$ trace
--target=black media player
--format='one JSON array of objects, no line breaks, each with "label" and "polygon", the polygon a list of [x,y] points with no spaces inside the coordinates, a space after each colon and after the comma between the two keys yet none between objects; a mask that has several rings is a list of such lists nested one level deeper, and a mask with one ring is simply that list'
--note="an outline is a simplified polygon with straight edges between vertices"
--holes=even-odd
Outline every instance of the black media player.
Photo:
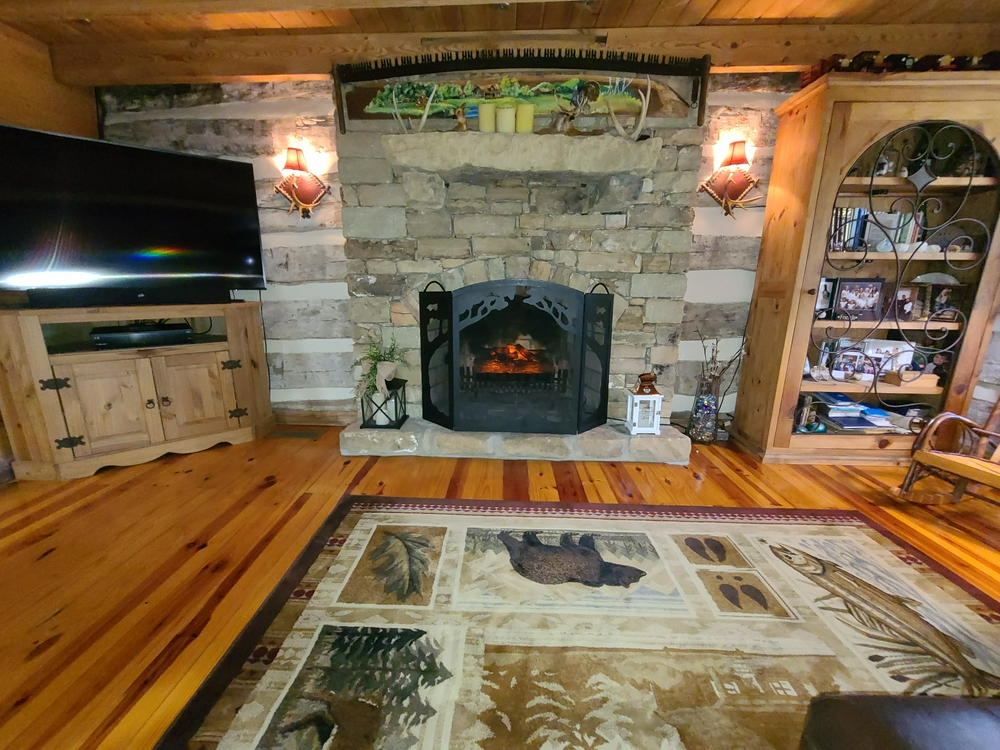
[{"label": "black media player", "polygon": [[97,349],[143,348],[193,343],[193,334],[191,326],[186,323],[168,324],[135,324],[123,326],[106,326],[93,328],[90,333],[91,341]]}]

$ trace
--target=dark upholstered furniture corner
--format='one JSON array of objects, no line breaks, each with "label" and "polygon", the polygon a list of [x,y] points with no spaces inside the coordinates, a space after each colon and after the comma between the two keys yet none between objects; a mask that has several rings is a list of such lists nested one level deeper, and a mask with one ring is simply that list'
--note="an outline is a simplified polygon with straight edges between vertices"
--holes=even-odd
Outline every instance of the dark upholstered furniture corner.
[{"label": "dark upholstered furniture corner", "polygon": [[1000,750],[1000,699],[925,696],[860,695],[820,695],[811,702],[800,746],[802,750]]}]

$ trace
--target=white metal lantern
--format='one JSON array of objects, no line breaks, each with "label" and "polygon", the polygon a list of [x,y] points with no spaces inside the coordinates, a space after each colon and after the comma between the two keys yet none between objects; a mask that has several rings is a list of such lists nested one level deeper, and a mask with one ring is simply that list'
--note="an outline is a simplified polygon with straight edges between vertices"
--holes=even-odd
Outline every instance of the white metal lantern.
[{"label": "white metal lantern", "polygon": [[663,397],[655,388],[655,374],[647,373],[639,376],[639,380],[633,388],[627,390],[627,397],[628,403],[626,423],[631,434],[660,434],[660,423]]}]

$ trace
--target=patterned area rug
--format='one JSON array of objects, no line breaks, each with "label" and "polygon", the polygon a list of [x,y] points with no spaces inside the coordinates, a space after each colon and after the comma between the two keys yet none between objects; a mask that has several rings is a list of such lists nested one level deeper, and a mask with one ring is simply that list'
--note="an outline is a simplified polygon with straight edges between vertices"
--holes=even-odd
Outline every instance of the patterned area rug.
[{"label": "patterned area rug", "polygon": [[841,691],[984,695],[1000,695],[1000,618],[984,604],[856,514],[836,512],[388,501],[357,499],[347,519],[191,744],[197,748],[284,750],[479,750],[591,748],[653,750],[795,750],[810,697]]}]

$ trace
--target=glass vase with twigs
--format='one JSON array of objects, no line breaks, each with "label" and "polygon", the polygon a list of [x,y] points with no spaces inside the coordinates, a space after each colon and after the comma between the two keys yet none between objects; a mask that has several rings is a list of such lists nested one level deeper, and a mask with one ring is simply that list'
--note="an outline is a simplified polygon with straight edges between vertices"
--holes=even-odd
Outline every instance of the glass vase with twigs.
[{"label": "glass vase with twigs", "polygon": [[699,334],[705,356],[700,374],[696,378],[696,389],[688,423],[688,435],[693,443],[706,444],[714,443],[717,435],[719,410],[721,404],[720,393],[720,385],[724,377],[741,359],[743,352],[743,345],[727,360],[719,359],[720,339],[707,340]]}]

